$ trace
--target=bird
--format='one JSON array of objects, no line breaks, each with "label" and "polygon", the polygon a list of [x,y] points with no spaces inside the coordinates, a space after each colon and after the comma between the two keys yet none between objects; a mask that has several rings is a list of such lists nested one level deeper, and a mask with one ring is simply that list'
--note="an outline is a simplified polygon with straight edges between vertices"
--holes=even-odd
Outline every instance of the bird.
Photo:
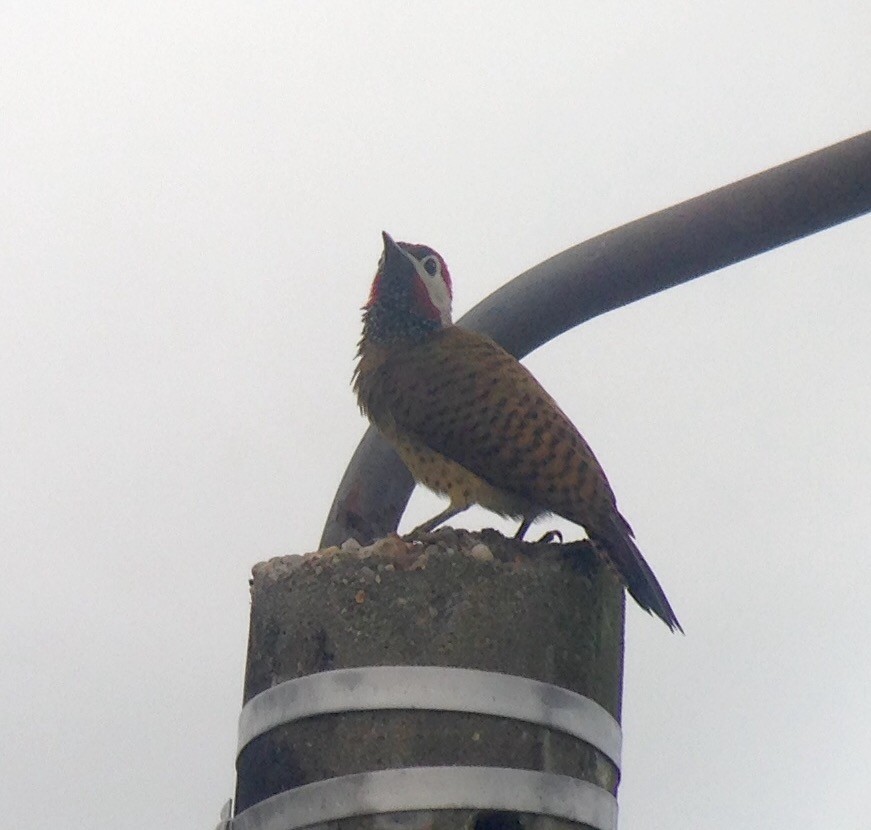
[{"label": "bird", "polygon": [[474,504],[521,522],[515,538],[522,539],[535,518],[554,513],[583,528],[598,555],[612,569],[641,608],[659,617],[672,630],[683,630],[659,582],[637,546],[630,525],[618,511],[615,496],[600,463],[573,423],[525,366],[492,339],[452,323],[452,281],[444,258],[427,245],[398,242],[382,231],[383,249],[363,312],[363,326],[352,383],[361,411],[394,447],[417,483],[449,498],[449,506],[411,532],[428,532]]}]

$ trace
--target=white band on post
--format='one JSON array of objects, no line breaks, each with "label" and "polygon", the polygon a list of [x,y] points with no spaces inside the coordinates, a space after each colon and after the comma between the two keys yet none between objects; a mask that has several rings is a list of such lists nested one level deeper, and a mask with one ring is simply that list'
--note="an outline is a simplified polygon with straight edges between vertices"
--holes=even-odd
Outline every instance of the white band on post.
[{"label": "white band on post", "polygon": [[528,722],[560,731],[580,739],[599,750],[620,769],[622,736],[618,722],[599,704],[575,692],[550,684],[518,676],[470,669],[430,666],[372,666],[328,671],[288,680],[262,692],[249,700],[240,713],[238,753],[255,738],[278,726],[313,716],[352,711],[390,710],[418,710],[475,713]]},{"label": "white band on post", "polygon": [[585,824],[597,830],[617,830],[617,801],[610,793],[590,783],[567,776],[527,770],[491,767],[442,766],[438,767],[413,767],[361,773],[315,782],[275,795],[248,808],[229,822],[230,830],[296,830],[313,825],[352,817],[418,810],[486,809],[531,813]]}]

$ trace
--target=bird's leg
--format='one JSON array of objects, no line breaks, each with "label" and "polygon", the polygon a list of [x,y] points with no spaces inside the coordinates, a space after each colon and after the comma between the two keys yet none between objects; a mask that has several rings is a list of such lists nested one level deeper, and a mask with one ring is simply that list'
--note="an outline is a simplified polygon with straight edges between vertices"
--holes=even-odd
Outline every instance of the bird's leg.
[{"label": "bird's leg", "polygon": [[430,519],[424,522],[412,530],[408,535],[414,535],[423,532],[429,532],[433,530],[441,524],[454,516],[467,509],[468,505],[452,505]]},{"label": "bird's leg", "polygon": [[536,517],[535,516],[524,516],[520,525],[514,537],[514,538],[521,541]]}]

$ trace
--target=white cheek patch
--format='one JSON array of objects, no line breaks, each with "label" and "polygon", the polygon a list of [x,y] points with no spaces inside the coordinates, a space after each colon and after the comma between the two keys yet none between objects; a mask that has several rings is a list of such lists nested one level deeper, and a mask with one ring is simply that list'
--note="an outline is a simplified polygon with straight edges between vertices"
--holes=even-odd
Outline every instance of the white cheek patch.
[{"label": "white cheek patch", "polygon": [[451,296],[446,284],[441,276],[431,277],[427,276],[424,281],[426,287],[431,301],[433,305],[439,312],[441,319],[442,325],[450,325],[452,321]]},{"label": "white cheek patch", "polygon": [[438,312],[443,326],[451,325],[452,321],[452,298],[444,278],[439,274],[432,276],[428,274],[422,264],[412,257],[410,257],[419,276],[427,292],[431,304]]}]

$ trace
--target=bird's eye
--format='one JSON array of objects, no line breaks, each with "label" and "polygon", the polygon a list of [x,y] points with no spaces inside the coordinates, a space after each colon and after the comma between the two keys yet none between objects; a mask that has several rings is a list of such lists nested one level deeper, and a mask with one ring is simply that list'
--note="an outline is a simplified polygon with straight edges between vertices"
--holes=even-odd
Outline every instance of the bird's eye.
[{"label": "bird's eye", "polygon": [[435,276],[438,272],[439,268],[437,260],[433,257],[430,256],[423,260],[423,265],[426,272],[431,276]]}]

